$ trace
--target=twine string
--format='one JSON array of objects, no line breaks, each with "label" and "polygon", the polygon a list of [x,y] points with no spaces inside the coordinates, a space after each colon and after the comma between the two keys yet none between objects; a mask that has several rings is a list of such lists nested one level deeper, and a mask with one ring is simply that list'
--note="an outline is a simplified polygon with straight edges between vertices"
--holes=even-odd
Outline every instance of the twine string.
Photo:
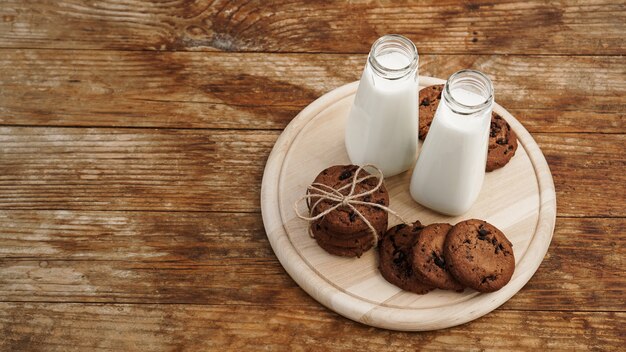
[{"label": "twine string", "polygon": [[[371,206],[382,210],[400,219],[403,223],[408,224],[406,220],[396,212],[388,207],[380,204],[369,201],[359,200],[378,191],[383,184],[383,173],[379,168],[371,164],[367,164],[360,167],[355,171],[351,182],[337,189],[320,183],[314,183],[307,187],[306,195],[297,200],[294,204],[294,211],[299,218],[309,222],[309,235],[312,236],[310,227],[312,222],[321,219],[326,215],[342,206],[347,207],[360,217],[367,226],[373,235],[374,245],[377,245],[379,238],[378,233],[371,223],[354,205],[360,205]],[[377,185],[372,189],[359,193],[355,193],[356,185],[373,178],[378,178]],[[300,213],[299,206],[301,202],[306,201],[308,205],[313,198],[318,198],[310,208],[308,216]],[[335,204],[317,215],[313,215],[316,208],[323,201],[328,201]],[[378,176],[370,174],[359,178],[359,174],[367,167],[374,169],[378,174]],[[340,192],[350,187],[350,191],[345,195]]]}]

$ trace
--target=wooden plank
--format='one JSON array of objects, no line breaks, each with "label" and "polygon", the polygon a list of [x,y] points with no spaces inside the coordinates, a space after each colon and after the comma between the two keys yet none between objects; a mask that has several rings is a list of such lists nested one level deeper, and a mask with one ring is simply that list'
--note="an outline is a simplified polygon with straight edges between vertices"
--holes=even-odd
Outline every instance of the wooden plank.
[{"label": "wooden plank", "polygon": [[[13,125],[134,127],[282,129],[304,107],[323,94],[335,88],[358,79],[365,62],[365,55],[339,55],[129,52],[101,51],[0,50],[0,123]],[[512,112],[531,132],[587,132],[626,133],[626,104],[623,98],[626,94],[626,81],[617,78],[626,75],[626,61],[619,57],[598,57],[454,55],[421,55],[421,74],[443,78],[462,68],[475,68],[487,73],[494,79],[497,101]]]},{"label": "wooden plank", "polygon": [[[552,173],[557,193],[557,214],[563,216],[596,216],[623,217],[626,213],[625,205],[626,201],[626,160],[623,153],[626,147],[626,134],[608,136],[600,134],[586,135],[564,134],[560,135],[540,134],[533,135],[545,155]],[[608,196],[619,206],[613,207],[605,207],[601,210],[596,206],[607,200],[604,196]]]},{"label": "wooden plank", "polygon": [[0,261],[0,301],[22,300],[86,302],[130,302],[222,304],[280,304],[304,302],[313,302],[288,276],[275,257],[265,235],[260,214],[245,214],[142,212],[51,212],[11,211],[0,214],[0,228],[5,229],[0,236],[0,254],[4,259]]},{"label": "wooden plank", "polygon": [[144,130],[131,129],[33,128],[6,128],[0,128],[0,190],[0,208],[74,209],[81,210],[158,210],[179,211],[184,210],[207,211],[258,211],[260,192],[259,187],[266,158],[278,135],[276,131]]},{"label": "wooden plank", "polygon": [[16,48],[51,48],[149,50],[195,50],[366,53],[377,38],[386,33],[401,33],[411,38],[423,53],[460,53],[621,55],[625,53],[626,10],[619,1],[586,0],[563,3],[547,3],[543,1],[501,1],[493,3],[473,3],[433,0],[408,3],[388,2],[316,2],[302,1],[268,4],[257,1],[178,1],[166,3],[134,0],[122,3],[110,0],[87,3],[78,0],[25,2],[17,0],[5,0],[0,15],[0,46]]},{"label": "wooden plank", "polygon": [[623,347],[625,313],[600,312],[592,313],[503,311],[496,311],[475,321],[456,328],[422,333],[407,333],[372,328],[340,317],[319,306],[297,308],[256,306],[252,307],[223,306],[157,305],[93,305],[0,303],[0,329],[3,333],[0,348],[9,351],[35,350],[58,351],[91,350],[157,351],[168,350],[258,350],[299,351],[313,348],[321,350],[348,351],[363,349],[382,351],[427,350],[465,351],[469,348],[507,350],[619,350]]},{"label": "wooden plank", "polygon": [[569,218],[557,218],[553,239],[550,247],[539,269],[524,288],[501,308],[506,309],[571,310],[585,310],[589,309],[625,311],[624,293],[626,289],[626,273],[623,269],[626,265],[626,218],[616,219],[586,218],[577,219]]},{"label": "wooden plank", "polygon": [[[280,131],[122,129],[2,127],[0,134],[0,209],[143,210],[190,211],[259,211],[260,187],[265,161]],[[626,162],[623,157],[626,134],[547,134],[535,133],[535,137],[547,158],[556,184],[558,213],[562,216],[626,216],[625,195],[626,176],[623,172]]]},{"label": "wooden plank", "polygon": [[[277,260],[267,240],[259,214],[133,212],[1,211],[0,216],[0,255],[4,258],[0,263],[0,301],[170,303],[297,306],[317,304],[290,279]],[[527,285],[502,307],[507,310],[536,310],[625,311],[622,294],[626,288],[626,275],[622,269],[626,263],[626,219],[558,218],[553,242],[542,265]]]}]

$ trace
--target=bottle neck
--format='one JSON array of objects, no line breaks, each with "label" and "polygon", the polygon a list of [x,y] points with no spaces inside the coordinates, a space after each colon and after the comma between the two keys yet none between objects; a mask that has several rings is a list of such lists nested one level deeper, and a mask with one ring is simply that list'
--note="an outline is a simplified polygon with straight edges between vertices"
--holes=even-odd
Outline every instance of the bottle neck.
[{"label": "bottle neck", "polygon": [[368,63],[375,75],[388,80],[397,80],[409,77],[415,78],[417,74],[419,59],[417,49],[413,43],[406,37],[399,35],[385,35],[377,40],[372,46],[368,58]]},{"label": "bottle neck", "polygon": [[494,92],[492,82],[487,76],[480,72],[475,70],[461,70],[451,75],[446,83],[442,93],[443,100],[448,108],[456,114],[464,116],[470,116],[483,115],[482,113],[486,111],[491,111],[494,100]]}]

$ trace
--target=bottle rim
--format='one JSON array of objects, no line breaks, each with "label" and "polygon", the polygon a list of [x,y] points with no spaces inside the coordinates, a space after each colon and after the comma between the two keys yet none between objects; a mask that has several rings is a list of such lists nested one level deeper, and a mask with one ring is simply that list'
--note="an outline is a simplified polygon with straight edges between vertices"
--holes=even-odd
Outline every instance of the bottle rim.
[{"label": "bottle rim", "polygon": [[[445,100],[449,108],[455,113],[463,115],[471,115],[481,111],[491,106],[494,100],[494,93],[493,84],[490,78],[480,71],[469,69],[465,69],[456,72],[451,75],[446,82],[444,88],[444,94],[441,95]],[[451,93],[450,84],[455,84],[461,78],[465,78],[462,76],[474,76],[484,87],[480,87],[487,92],[487,97],[481,103],[474,105],[467,105],[457,101]]]},{"label": "bottle rim", "polygon": [[[419,55],[416,47],[412,41],[406,37],[398,34],[389,34],[381,37],[373,43],[368,57],[368,61],[373,69],[381,76],[388,79],[399,79],[407,76],[417,68],[419,60]],[[406,66],[398,68],[390,68],[380,63],[377,58],[381,53],[382,52],[392,50],[404,54],[409,60],[409,62]]]}]

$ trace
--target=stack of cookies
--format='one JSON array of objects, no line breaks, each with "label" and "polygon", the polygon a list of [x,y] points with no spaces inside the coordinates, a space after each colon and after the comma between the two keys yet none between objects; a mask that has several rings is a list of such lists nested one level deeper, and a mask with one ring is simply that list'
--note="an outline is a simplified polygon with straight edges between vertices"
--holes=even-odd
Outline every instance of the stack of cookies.
[{"label": "stack of cookies", "polygon": [[[517,136],[508,123],[500,116],[492,111],[490,130],[489,144],[486,168],[488,172],[498,169],[506,165],[515,154],[518,145],[517,140]],[[419,93],[419,139],[424,140],[427,135],[439,103],[444,85],[433,85],[422,89]]]},{"label": "stack of cookies", "polygon": [[384,278],[391,283],[405,290],[420,294],[424,294],[435,288],[447,290],[462,291],[466,286],[481,292],[494,292],[508,283],[515,269],[515,261],[511,244],[503,233],[493,225],[481,220],[471,219],[459,223],[454,226],[443,223],[432,224],[424,227],[418,220],[410,226],[403,224],[397,225],[388,230],[381,240],[379,251],[379,269]]},{"label": "stack of cookies", "polygon": [[[375,206],[364,204],[352,204],[358,212],[346,205],[342,205],[320,218],[311,223],[311,233],[321,248],[331,254],[346,257],[359,257],[374,246],[376,242],[386,231],[388,224],[388,215],[386,211]],[[370,174],[363,170],[356,175],[359,167],[354,165],[336,165],[323,170],[315,179],[313,184],[323,185],[320,189],[338,190],[344,196],[350,192],[352,183]],[[389,195],[383,184],[377,189],[379,179],[373,177],[356,184],[353,194],[357,195],[376,190],[371,193],[354,199],[387,207],[389,203]],[[314,196],[317,192],[313,190],[308,204],[311,214],[315,216],[337,205],[337,202]],[[365,222],[362,217],[366,218],[375,230],[375,234]]]},{"label": "stack of cookies", "polygon": [[399,224],[387,230],[389,195],[381,179],[372,176],[363,169],[353,165],[335,165],[324,170],[315,178],[307,196],[310,215],[309,219],[311,234],[322,249],[333,255],[348,257],[359,257],[378,243],[379,270],[387,281],[405,290],[420,294],[424,294],[436,288],[447,290],[462,291],[467,287],[483,292],[492,292],[501,288],[509,282],[515,269],[515,262],[511,243],[500,230],[485,221],[473,219],[460,222],[453,226],[445,223],[437,223],[426,226],[417,221],[409,225]]}]

